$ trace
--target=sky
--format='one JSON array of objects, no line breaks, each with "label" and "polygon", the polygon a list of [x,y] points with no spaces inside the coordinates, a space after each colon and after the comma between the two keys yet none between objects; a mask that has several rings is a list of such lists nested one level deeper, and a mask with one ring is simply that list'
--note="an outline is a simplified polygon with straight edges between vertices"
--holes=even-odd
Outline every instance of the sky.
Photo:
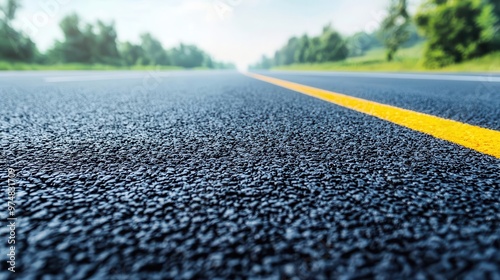
[{"label": "sky", "polygon": [[[58,25],[63,17],[74,12],[78,13],[85,23],[95,23],[98,19],[115,23],[119,42],[128,41],[138,43],[140,34],[148,31],[160,40],[165,48],[173,47],[182,42],[199,46],[218,61],[233,62],[241,69],[258,61],[263,54],[270,56],[278,49],[285,44],[290,37],[304,34],[317,35],[326,24],[330,23],[342,34],[349,35],[359,31],[371,32],[378,27],[391,0],[206,0],[25,0],[21,0],[22,7],[18,13],[15,25],[27,33],[37,44],[42,51],[50,48],[56,39],[62,39],[62,34]],[[410,0],[410,11],[415,10],[421,0]]]}]

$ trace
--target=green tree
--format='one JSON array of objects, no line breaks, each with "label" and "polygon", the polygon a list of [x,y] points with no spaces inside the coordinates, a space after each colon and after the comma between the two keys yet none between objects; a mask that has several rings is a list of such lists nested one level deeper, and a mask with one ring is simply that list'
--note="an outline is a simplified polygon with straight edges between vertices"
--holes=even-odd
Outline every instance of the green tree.
[{"label": "green tree", "polygon": [[322,34],[320,38],[320,61],[317,62],[330,62],[342,60],[346,59],[348,55],[348,50],[346,42],[344,41],[342,37],[338,32],[333,29],[331,25],[328,25],[323,28]]},{"label": "green tree", "polygon": [[169,57],[167,53],[163,47],[160,41],[154,37],[149,33],[145,33],[140,36],[141,38],[141,46],[144,51],[144,55],[142,64],[149,65],[170,65],[172,64]]},{"label": "green tree", "polygon": [[310,48],[311,42],[307,34],[304,34],[299,40],[297,44],[298,44],[297,48],[295,52],[294,61],[296,63],[303,63],[307,62],[306,56],[307,54],[308,49]]},{"label": "green tree", "polygon": [[202,66],[207,68],[211,69],[215,68],[215,66],[214,62],[210,56],[208,54],[204,53],[203,63]]},{"label": "green tree", "polygon": [[276,66],[278,66],[283,65],[282,60],[284,60],[280,57],[282,57],[282,54],[280,50],[279,50],[275,52],[273,58],[272,64]]},{"label": "green tree", "polygon": [[409,38],[406,42],[402,44],[402,47],[408,48],[406,47],[411,47],[417,44],[425,41],[425,38],[420,35],[418,31],[418,28],[414,21],[412,20],[408,26]]},{"label": "green tree", "polygon": [[189,68],[191,68],[203,66],[204,59],[205,57],[205,53],[195,46],[191,45],[180,44],[178,47],[174,48],[170,51],[172,59],[173,59],[174,65]]},{"label": "green tree", "polygon": [[[100,63],[108,65],[124,65],[128,66],[139,65],[175,65],[189,68],[196,67],[219,68],[236,68],[233,64],[214,61],[209,55],[196,46],[182,44],[178,47],[168,51],[164,49],[160,41],[148,33],[142,34],[140,44],[138,45],[127,42],[120,45],[118,50],[117,33],[113,21],[109,24],[99,21],[94,25],[83,23],[76,13],[70,14],[63,18],[59,24],[63,35],[63,39],[54,43],[53,47],[42,56],[37,52],[35,44],[26,36],[12,27],[12,23],[20,6],[19,1],[15,0],[7,0],[5,4],[0,6],[0,39],[0,59],[12,61],[40,62],[45,63]],[[173,57],[169,57],[171,53]]]},{"label": "green tree", "polygon": [[349,51],[346,42],[339,33],[332,28],[330,24],[324,27],[321,35],[316,37],[308,37],[307,34],[300,37],[293,37],[288,40],[287,44],[277,51],[275,53],[273,59],[269,59],[263,56],[262,60],[251,67],[262,68],[266,69],[273,66],[288,65],[295,63],[312,63],[334,61],[338,61],[347,58]]},{"label": "green tree", "polygon": [[495,25],[496,19],[494,15],[494,8],[492,4],[482,0],[427,0],[420,8],[416,16],[416,22],[427,38],[427,42],[424,57],[426,66],[432,68],[440,67],[483,55],[492,50],[495,34]]},{"label": "green tree", "polygon": [[304,56],[305,62],[311,63],[320,62],[321,60],[321,41],[320,37],[312,37],[310,40],[309,47],[305,52]]},{"label": "green tree", "polygon": [[403,44],[410,39],[410,30],[411,20],[409,15],[407,11],[407,0],[392,0],[389,8],[388,15],[383,21],[381,25],[380,37],[384,45],[387,50],[386,57],[388,61],[392,61],[396,53]]},{"label": "green tree", "polygon": [[281,49],[281,53],[279,57],[280,59],[280,65],[288,65],[292,64],[297,61],[295,60],[296,54],[299,50],[299,44],[300,40],[296,37],[291,37],[288,41],[286,45]]},{"label": "green tree", "polygon": [[64,37],[63,41],[56,41],[55,45],[49,52],[49,58],[50,62],[71,63],[77,62],[82,63],[92,63],[95,56],[95,44],[96,40],[92,25],[87,25],[82,28],[80,19],[77,14],[71,14],[62,19],[59,25]]},{"label": "green tree", "polygon": [[96,26],[89,24],[83,24],[77,14],[72,14],[65,17],[60,23],[60,27],[64,37],[63,41],[56,42],[54,46],[47,54],[47,61],[54,63],[71,63],[75,62],[80,63],[99,63],[111,65],[118,65],[122,64],[120,56],[117,47],[117,35],[115,30],[114,23],[108,24],[101,21],[97,22]]},{"label": "green tree", "polygon": [[496,50],[500,50],[500,0],[490,0],[491,5],[493,5],[493,14],[496,20],[496,22],[494,26],[494,30],[495,34],[493,39],[492,42],[492,49]]},{"label": "green tree", "polygon": [[97,21],[97,27],[98,31],[94,38],[95,38],[95,46],[96,56],[97,56],[95,60],[100,63],[114,65],[118,65],[121,63],[120,56],[117,45],[117,34],[115,28],[114,23],[107,24],[101,21]]},{"label": "green tree", "polygon": [[119,49],[121,58],[122,58],[122,63],[127,66],[140,65],[141,65],[144,60],[145,55],[144,51],[140,45],[136,45],[129,42],[122,43]]},{"label": "green tree", "polygon": [[7,0],[7,3],[2,7],[0,9],[3,12],[4,16],[4,21],[9,24],[10,24],[11,21],[15,19],[15,16],[17,11],[20,7],[20,5],[19,1],[15,0]]},{"label": "green tree", "polygon": [[364,55],[366,51],[378,46],[381,46],[378,39],[373,34],[369,34],[364,32],[358,32],[351,36],[346,39],[347,46],[349,51],[349,56],[353,57],[360,56]]},{"label": "green tree", "polygon": [[0,42],[0,59],[3,59],[13,61],[23,61],[30,62],[34,60],[38,52],[35,45],[30,38],[26,36],[12,27],[12,23],[20,6],[20,2],[15,0],[7,0],[5,4],[0,6],[0,27],[0,38],[3,38]]}]

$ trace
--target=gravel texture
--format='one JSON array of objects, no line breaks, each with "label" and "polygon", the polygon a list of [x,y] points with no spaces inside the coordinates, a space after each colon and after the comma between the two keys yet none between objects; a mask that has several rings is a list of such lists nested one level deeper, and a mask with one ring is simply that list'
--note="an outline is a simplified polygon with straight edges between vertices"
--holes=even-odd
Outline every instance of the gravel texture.
[{"label": "gravel texture", "polygon": [[[1,137],[0,188],[7,189],[7,167],[17,169],[17,238],[16,279],[332,279],[426,279],[500,279],[500,160],[353,111],[233,73],[171,75],[142,93],[131,89],[141,82],[136,79],[48,84],[33,78],[0,86],[0,129]],[[7,245],[3,242],[0,278],[12,277],[6,262]],[[4,222],[7,215],[6,203],[1,202],[0,217]],[[8,227],[1,226],[0,239],[7,241]],[[490,116],[487,110],[477,110],[474,114]],[[380,86],[380,95],[387,88]]]}]

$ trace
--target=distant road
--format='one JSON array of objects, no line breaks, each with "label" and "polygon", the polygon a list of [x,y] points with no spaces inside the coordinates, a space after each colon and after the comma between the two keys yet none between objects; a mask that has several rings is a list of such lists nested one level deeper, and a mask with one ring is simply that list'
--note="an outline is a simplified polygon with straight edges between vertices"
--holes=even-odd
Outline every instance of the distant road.
[{"label": "distant road", "polygon": [[[30,279],[46,275],[68,279],[167,279],[264,278],[268,279],[309,278],[371,278],[406,279],[420,277],[485,279],[500,277],[500,160],[496,153],[500,149],[495,140],[500,132],[500,75],[461,73],[457,74],[283,72],[260,72],[254,73],[191,71],[152,71],[0,72],[0,147],[2,151],[0,165],[1,189],[8,189],[7,169],[17,170],[16,209],[17,221],[16,278]],[[0,279],[12,276],[6,264],[8,248],[4,243]],[[10,229],[4,225],[0,230],[0,238],[8,239]],[[6,221],[8,213],[5,202],[0,218]]]}]

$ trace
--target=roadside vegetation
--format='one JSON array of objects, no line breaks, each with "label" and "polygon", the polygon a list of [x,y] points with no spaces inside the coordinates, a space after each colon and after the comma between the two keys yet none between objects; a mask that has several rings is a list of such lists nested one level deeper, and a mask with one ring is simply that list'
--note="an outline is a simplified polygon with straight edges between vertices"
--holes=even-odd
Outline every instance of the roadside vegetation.
[{"label": "roadside vegetation", "polygon": [[[54,70],[181,70],[186,68],[177,66],[145,65],[119,66],[100,64],[69,63],[59,64],[42,64],[30,63],[16,62],[0,61],[0,70],[43,70],[47,71]],[[210,69],[205,67],[196,67],[195,69]]]},{"label": "roadside vegetation", "polygon": [[359,32],[351,36],[343,36],[329,24],[323,28],[322,32],[317,36],[304,35],[290,38],[284,46],[275,52],[273,57],[263,56],[261,60],[250,68],[255,69],[312,70],[361,71],[476,71],[484,72],[500,71],[500,0],[425,0],[413,16],[407,12],[407,0],[390,0],[385,18],[380,23],[380,28],[372,32]]},{"label": "roadside vegetation", "polygon": [[387,61],[386,56],[386,50],[383,48],[377,48],[369,50],[362,56],[354,57],[350,57],[342,61],[318,63],[301,63],[272,67],[276,70],[316,71],[378,71],[385,72],[408,71],[417,72],[421,71],[438,72],[500,72],[500,51],[498,51],[473,59],[437,68],[429,68],[425,66],[421,57],[423,55],[425,46],[423,42],[414,46],[400,49],[392,61]]},{"label": "roadside vegetation", "polygon": [[41,52],[30,38],[22,32],[13,28],[13,22],[21,5],[20,0],[6,0],[3,5],[0,1],[0,70],[94,70],[143,69],[213,69],[236,68],[233,64],[214,61],[211,56],[194,45],[180,44],[172,49],[165,49],[157,38],[149,33],[145,33],[140,36],[140,42],[136,44],[129,42],[118,42],[117,33],[113,22],[108,23],[100,21],[93,23],[84,23],[77,14],[67,15],[59,24],[64,40],[54,42],[53,46],[45,52]]}]

